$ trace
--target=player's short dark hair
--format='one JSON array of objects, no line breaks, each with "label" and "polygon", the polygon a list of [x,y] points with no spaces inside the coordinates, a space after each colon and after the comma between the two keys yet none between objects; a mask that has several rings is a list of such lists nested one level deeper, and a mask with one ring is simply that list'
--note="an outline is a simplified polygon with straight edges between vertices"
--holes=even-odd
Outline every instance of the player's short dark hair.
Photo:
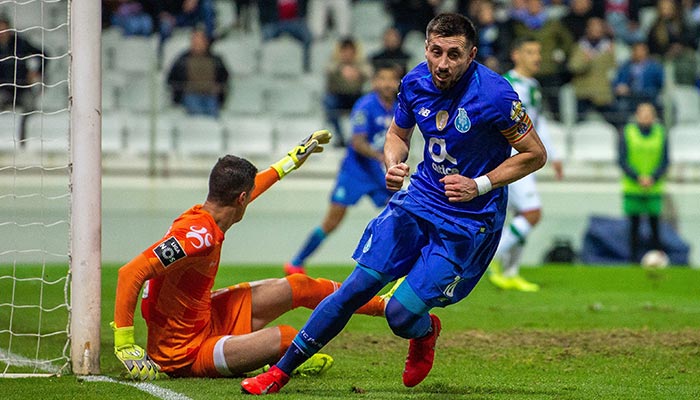
[{"label": "player's short dark hair", "polygon": [[431,34],[442,37],[465,36],[468,45],[476,45],[477,39],[476,28],[470,19],[463,15],[456,13],[442,13],[433,18],[428,24],[426,30],[426,38],[429,38]]},{"label": "player's short dark hair", "polygon": [[395,72],[397,79],[401,79],[403,74],[403,70],[402,66],[395,62],[387,61],[379,61],[374,64],[374,71],[373,76],[377,76],[380,71],[385,70],[391,70]]},{"label": "player's short dark hair", "polygon": [[209,178],[209,191],[207,196],[207,200],[218,204],[227,205],[232,204],[241,193],[250,191],[253,187],[258,170],[250,161],[233,155],[227,155],[220,158],[212,169]]}]

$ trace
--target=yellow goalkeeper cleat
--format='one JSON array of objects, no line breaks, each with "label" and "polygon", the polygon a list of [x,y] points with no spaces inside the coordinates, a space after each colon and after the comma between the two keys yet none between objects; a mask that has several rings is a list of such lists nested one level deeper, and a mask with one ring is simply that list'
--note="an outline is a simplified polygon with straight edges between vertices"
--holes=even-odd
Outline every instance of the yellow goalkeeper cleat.
[{"label": "yellow goalkeeper cleat", "polygon": [[394,284],[388,292],[380,296],[386,302],[388,302],[391,297],[393,296],[397,289],[405,279],[405,276],[396,280]]},{"label": "yellow goalkeeper cleat", "polygon": [[528,281],[523,278],[519,275],[509,278],[511,287],[516,290],[524,292],[536,292],[540,290],[539,285]]},{"label": "yellow goalkeeper cleat", "polygon": [[494,272],[492,271],[489,275],[489,281],[497,287],[503,290],[508,290],[513,288],[511,278],[507,278],[503,276],[500,272]]},{"label": "yellow goalkeeper cleat", "polygon": [[292,376],[302,376],[300,377],[316,376],[324,373],[331,368],[334,362],[333,358],[329,355],[321,353],[316,353],[294,370],[292,372]]}]

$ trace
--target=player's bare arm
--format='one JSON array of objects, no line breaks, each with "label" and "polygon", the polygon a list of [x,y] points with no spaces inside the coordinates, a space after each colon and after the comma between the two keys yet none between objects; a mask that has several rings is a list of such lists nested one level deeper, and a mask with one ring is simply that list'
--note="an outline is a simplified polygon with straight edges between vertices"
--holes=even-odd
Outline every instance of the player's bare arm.
[{"label": "player's bare arm", "polygon": [[355,133],[351,140],[351,145],[356,152],[368,158],[376,159],[383,163],[384,157],[383,152],[378,151],[373,148],[372,147],[367,139],[367,133],[359,134]]},{"label": "player's bare arm", "polygon": [[407,129],[399,127],[393,120],[386,134],[386,140],[384,148],[384,154],[385,164],[387,172],[385,176],[387,189],[394,191],[398,191],[402,188],[405,178],[409,176],[410,168],[405,162],[408,157],[410,146],[410,139],[414,128]]},{"label": "player's bare arm", "polygon": [[507,159],[496,168],[487,174],[493,188],[501,187],[513,182],[543,167],[547,160],[547,155],[546,150],[539,137],[534,127],[528,134],[512,145],[519,153]]}]

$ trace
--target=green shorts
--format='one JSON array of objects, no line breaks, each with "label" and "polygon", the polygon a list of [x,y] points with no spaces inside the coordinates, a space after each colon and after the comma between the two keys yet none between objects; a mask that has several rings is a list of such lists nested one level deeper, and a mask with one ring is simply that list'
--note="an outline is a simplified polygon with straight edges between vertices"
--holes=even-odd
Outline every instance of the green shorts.
[{"label": "green shorts", "polygon": [[645,215],[658,216],[661,214],[663,203],[662,195],[637,195],[625,194],[623,200],[623,207],[625,215]]}]

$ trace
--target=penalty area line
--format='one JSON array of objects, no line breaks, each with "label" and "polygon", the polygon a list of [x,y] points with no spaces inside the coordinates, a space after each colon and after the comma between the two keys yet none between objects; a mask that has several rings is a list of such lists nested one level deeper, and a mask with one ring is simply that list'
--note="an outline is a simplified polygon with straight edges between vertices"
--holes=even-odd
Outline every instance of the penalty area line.
[{"label": "penalty area line", "polygon": [[192,400],[191,398],[185,395],[159,386],[151,383],[121,381],[105,376],[93,376],[89,375],[89,376],[80,377],[81,380],[91,382],[100,382],[115,383],[134,387],[155,397],[165,400]]}]

